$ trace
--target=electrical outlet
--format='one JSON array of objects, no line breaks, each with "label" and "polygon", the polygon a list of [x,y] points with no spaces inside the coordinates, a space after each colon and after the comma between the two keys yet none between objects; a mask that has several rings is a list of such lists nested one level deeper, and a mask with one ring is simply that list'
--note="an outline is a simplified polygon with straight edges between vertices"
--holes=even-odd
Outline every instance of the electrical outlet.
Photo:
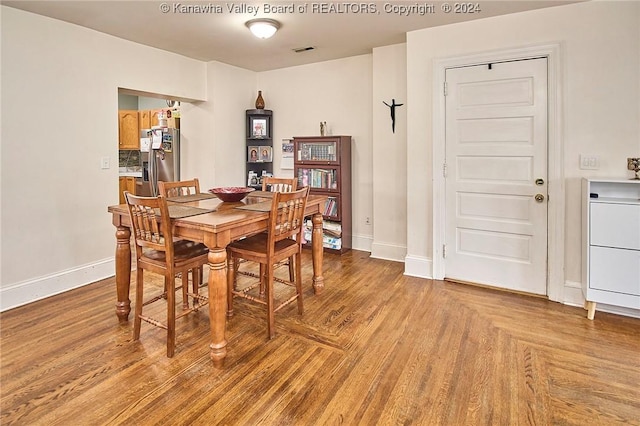
[{"label": "electrical outlet", "polygon": [[599,168],[599,157],[597,156],[589,156],[580,154],[580,169],[587,170],[598,170]]},{"label": "electrical outlet", "polygon": [[102,157],[101,160],[101,168],[104,169],[109,169],[110,167],[110,158],[108,157]]}]

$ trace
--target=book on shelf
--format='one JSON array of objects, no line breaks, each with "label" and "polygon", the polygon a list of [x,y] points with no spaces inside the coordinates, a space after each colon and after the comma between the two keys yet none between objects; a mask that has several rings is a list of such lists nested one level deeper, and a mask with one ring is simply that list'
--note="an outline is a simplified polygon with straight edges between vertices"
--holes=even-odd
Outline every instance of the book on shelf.
[{"label": "book on shelf", "polygon": [[312,188],[333,189],[337,189],[336,171],[333,169],[325,170],[327,169],[310,169],[310,184]]},{"label": "book on shelf", "polygon": [[302,144],[298,151],[298,160],[305,161],[336,161],[335,150],[333,144]]},{"label": "book on shelf", "polygon": [[[329,231],[333,234],[337,235],[341,235],[342,231],[342,227],[341,223],[337,222],[330,221],[324,220],[323,223],[323,231]],[[305,224],[305,228],[310,231],[313,229],[313,225],[311,220],[307,220]]]},{"label": "book on shelf", "polygon": [[325,208],[323,214],[325,216],[337,216],[338,212],[338,200],[334,197],[328,197],[326,202],[325,203]]},{"label": "book on shelf", "polygon": [[[325,234],[323,237],[323,247],[337,250],[341,249],[342,244],[341,238],[333,237]],[[305,230],[304,234],[304,238],[307,242],[311,242],[312,238],[312,232]]]}]

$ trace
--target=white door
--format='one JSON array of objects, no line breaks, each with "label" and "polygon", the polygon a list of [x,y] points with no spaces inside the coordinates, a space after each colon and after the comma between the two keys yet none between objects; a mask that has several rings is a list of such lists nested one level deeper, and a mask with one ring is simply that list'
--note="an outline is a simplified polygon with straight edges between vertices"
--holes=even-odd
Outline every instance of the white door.
[{"label": "white door", "polygon": [[543,295],[547,293],[547,59],[540,58],[450,69],[446,70],[446,159],[445,174],[446,220],[444,257],[446,279],[483,284],[513,290]]}]

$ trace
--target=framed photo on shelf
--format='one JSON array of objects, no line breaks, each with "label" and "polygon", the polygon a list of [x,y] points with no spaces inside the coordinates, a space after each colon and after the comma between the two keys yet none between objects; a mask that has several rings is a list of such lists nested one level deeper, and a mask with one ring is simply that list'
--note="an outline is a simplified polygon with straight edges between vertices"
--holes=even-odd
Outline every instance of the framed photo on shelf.
[{"label": "framed photo on shelf", "polygon": [[273,160],[273,154],[272,147],[270,146],[262,146],[258,148],[260,148],[259,161],[264,162],[272,162]]},{"label": "framed photo on shelf", "polygon": [[248,162],[252,163],[261,162],[259,156],[261,147],[257,146],[249,146],[248,149]]},{"label": "framed photo on shelf", "polygon": [[251,129],[251,138],[269,138],[268,120],[265,118],[261,118],[251,117],[250,127]]}]

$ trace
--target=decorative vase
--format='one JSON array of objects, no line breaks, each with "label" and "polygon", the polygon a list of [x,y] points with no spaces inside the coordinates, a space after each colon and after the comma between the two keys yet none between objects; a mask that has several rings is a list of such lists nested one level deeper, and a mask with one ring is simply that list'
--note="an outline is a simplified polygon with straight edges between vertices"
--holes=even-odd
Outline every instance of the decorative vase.
[{"label": "decorative vase", "polygon": [[264,99],[263,99],[261,91],[258,91],[258,95],[255,102],[255,108],[258,109],[264,109],[265,105]]}]

